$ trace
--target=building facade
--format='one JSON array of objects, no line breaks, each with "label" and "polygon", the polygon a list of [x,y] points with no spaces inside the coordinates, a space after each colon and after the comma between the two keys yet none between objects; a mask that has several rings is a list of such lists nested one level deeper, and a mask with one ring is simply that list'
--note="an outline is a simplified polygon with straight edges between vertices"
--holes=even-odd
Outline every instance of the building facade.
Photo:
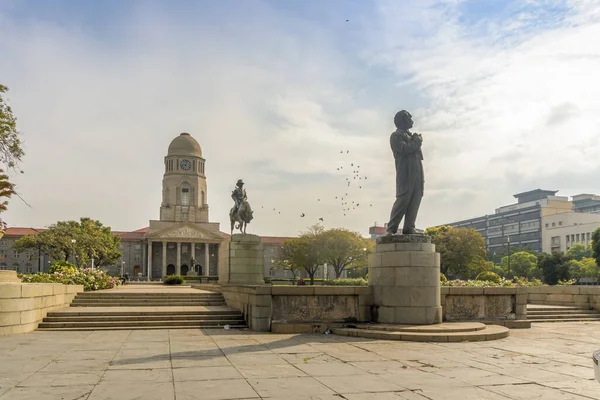
[{"label": "building facade", "polygon": [[[220,270],[227,266],[230,235],[220,231],[220,224],[209,220],[208,187],[205,172],[206,163],[199,144],[189,133],[182,133],[170,142],[164,161],[164,172],[162,182],[162,196],[158,220],[151,220],[148,227],[129,232],[117,231],[112,232],[122,240],[119,249],[123,254],[117,264],[102,267],[115,276],[127,274],[133,279],[158,280],[172,274],[187,275],[218,276]],[[49,256],[39,251],[29,251],[22,254],[13,250],[12,245],[21,237],[43,231],[43,229],[9,227],[0,241],[0,269],[13,269],[20,273],[46,272],[53,261]],[[270,272],[285,238],[275,237],[262,237],[265,251],[265,275],[286,275],[283,271]]]},{"label": "building facade", "polygon": [[[593,195],[583,195],[573,196],[573,201],[563,196],[556,196],[557,191],[537,189],[531,191],[515,194],[518,203],[497,208],[493,214],[445,224],[450,226],[472,228],[478,231],[484,238],[487,251],[491,254],[503,254],[509,245],[513,252],[522,249],[549,252],[553,249],[565,251],[572,245],[571,240],[568,245],[565,241],[567,235],[574,235],[591,232],[598,227],[596,215],[586,212],[592,208],[600,205],[600,201],[596,202],[600,197]],[[562,239],[553,239],[558,244],[552,245],[552,238],[558,236]],[[581,227],[583,223],[587,224],[585,228]]]}]

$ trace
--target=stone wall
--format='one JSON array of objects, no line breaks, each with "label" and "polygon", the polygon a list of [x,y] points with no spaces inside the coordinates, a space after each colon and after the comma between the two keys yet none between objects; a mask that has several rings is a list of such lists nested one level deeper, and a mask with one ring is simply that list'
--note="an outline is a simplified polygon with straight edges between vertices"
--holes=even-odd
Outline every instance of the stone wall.
[{"label": "stone wall", "polygon": [[251,329],[258,331],[270,331],[272,322],[293,322],[297,323],[330,322],[349,320],[364,321],[370,321],[371,315],[372,294],[369,287],[329,286],[257,286],[223,285],[220,290],[224,297],[227,305],[244,313],[246,321]]},{"label": "stone wall", "polygon": [[593,308],[600,311],[600,286],[576,286],[548,286],[528,287],[528,302],[532,304],[545,305],[576,306]]},{"label": "stone wall", "polygon": [[69,306],[76,294],[83,291],[83,285],[65,285],[57,283],[0,283],[0,336],[28,332],[37,329],[38,324],[42,321],[49,311]]},{"label": "stone wall", "polygon": [[475,321],[512,320],[525,320],[527,313],[526,307],[527,301],[527,287],[494,287],[488,288],[466,287],[448,287],[446,286],[441,288],[441,300],[443,311],[443,321]]}]

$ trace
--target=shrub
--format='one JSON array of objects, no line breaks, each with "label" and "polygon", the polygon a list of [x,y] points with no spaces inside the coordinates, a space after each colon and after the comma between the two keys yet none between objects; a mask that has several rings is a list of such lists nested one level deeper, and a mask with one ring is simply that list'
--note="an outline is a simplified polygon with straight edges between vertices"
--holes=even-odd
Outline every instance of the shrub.
[{"label": "shrub", "polygon": [[447,277],[442,273],[440,273],[440,282],[444,283],[448,281]]},{"label": "shrub", "polygon": [[271,284],[272,282],[272,278],[269,276],[265,276],[264,278],[264,282],[267,284]]},{"label": "shrub", "polygon": [[334,279],[325,281],[325,285],[336,286],[366,286],[368,285],[368,281],[362,278],[347,278],[345,279]]},{"label": "shrub", "polygon": [[185,284],[185,280],[182,276],[178,275],[170,275],[164,279],[164,284],[169,285],[178,285]]},{"label": "shrub", "polygon": [[492,282],[497,283],[501,283],[502,279],[499,275],[491,271],[484,271],[479,274],[476,278],[476,280]]},{"label": "shrub", "polygon": [[49,268],[49,273],[75,274],[78,270],[78,268],[74,265],[66,261],[62,260],[58,260],[53,263]]}]

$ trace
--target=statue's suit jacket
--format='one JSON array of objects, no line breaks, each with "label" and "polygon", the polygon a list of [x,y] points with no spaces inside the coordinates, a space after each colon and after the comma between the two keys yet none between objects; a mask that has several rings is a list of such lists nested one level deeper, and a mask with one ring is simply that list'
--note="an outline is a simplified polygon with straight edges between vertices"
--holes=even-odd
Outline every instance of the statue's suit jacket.
[{"label": "statue's suit jacket", "polygon": [[424,176],[422,164],[423,157],[421,149],[421,142],[417,137],[412,135],[410,132],[399,129],[392,133],[390,140],[391,148],[395,159],[396,177],[396,197],[402,196],[410,193],[412,196],[412,191],[417,188],[421,191],[421,197],[423,194],[424,180]]}]

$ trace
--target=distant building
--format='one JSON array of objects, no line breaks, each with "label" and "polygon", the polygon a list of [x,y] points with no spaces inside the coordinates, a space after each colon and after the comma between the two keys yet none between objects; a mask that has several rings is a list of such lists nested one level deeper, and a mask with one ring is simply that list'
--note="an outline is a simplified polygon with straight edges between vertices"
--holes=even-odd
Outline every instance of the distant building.
[{"label": "distant building", "polygon": [[369,228],[369,234],[371,239],[377,239],[377,238],[385,235],[387,231],[387,223],[386,223],[382,226],[378,226],[377,222],[375,222],[373,226]]},{"label": "distant building", "polygon": [[[230,234],[220,231],[220,223],[209,221],[208,189],[205,172],[205,163],[199,143],[189,133],[182,133],[171,141],[164,159],[164,173],[162,181],[162,195],[159,220],[150,220],[148,227],[129,232],[115,231],[114,235],[120,237],[121,243],[119,249],[123,254],[116,264],[101,267],[114,275],[127,274],[131,277],[153,280],[162,279],[166,276],[176,274],[189,275],[218,276],[227,264]],[[53,259],[41,251],[32,250],[22,253],[15,251],[12,247],[15,241],[24,236],[43,231],[42,229],[9,227],[5,229],[5,234],[0,240],[0,269],[11,269],[21,273],[46,272]],[[273,261],[278,255],[285,237],[262,237],[265,253],[265,275],[269,277]]]},{"label": "distant building", "polygon": [[[510,240],[511,251],[528,248],[537,251],[565,251],[572,246],[571,234],[576,241],[583,233],[587,240],[587,234],[596,229],[600,224],[600,214],[592,214],[588,211],[598,207],[596,212],[600,213],[600,196],[586,194],[574,196],[571,202],[568,197],[555,195],[559,191],[536,189],[514,195],[518,203],[497,208],[493,214],[445,224],[450,226],[472,228],[478,231],[484,238],[488,253],[501,253],[505,252]],[[569,234],[569,243],[565,241]]]}]

